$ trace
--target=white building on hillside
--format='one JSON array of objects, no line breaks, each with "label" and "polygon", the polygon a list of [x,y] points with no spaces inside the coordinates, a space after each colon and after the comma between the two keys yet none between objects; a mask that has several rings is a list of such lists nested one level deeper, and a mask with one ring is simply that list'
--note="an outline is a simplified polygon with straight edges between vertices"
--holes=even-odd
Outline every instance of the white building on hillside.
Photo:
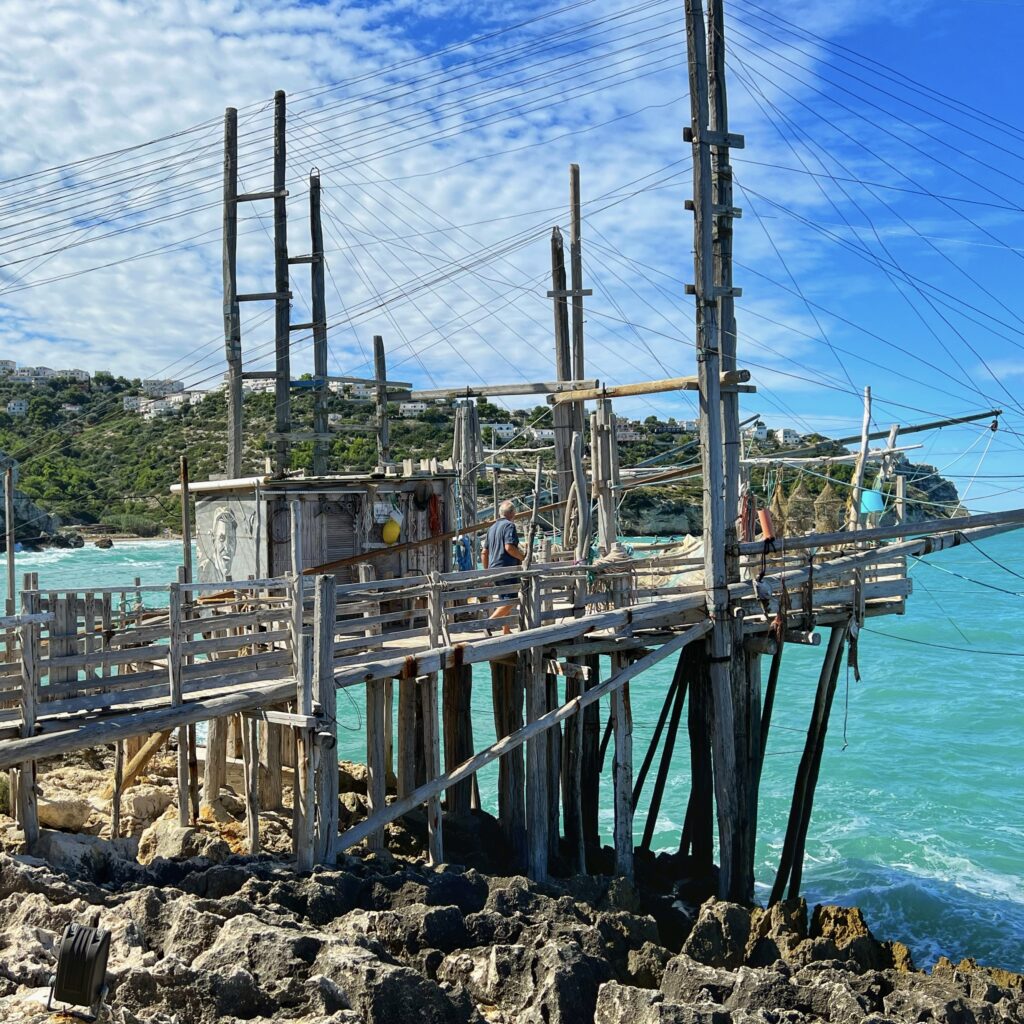
[{"label": "white building on hillside", "polygon": [[77,382],[86,383],[91,380],[91,376],[89,372],[81,369],[71,368],[57,370],[56,374],[57,378],[73,380]]},{"label": "white building on hillside", "polygon": [[498,441],[508,441],[512,439],[516,436],[518,429],[516,425],[512,423],[485,423],[481,425],[481,431],[482,437],[485,442]]},{"label": "white building on hillside", "polygon": [[178,393],[184,391],[184,384],[181,380],[163,379],[147,379],[142,382],[142,388],[144,393],[151,397],[158,398],[162,398],[168,395]]},{"label": "white building on hillside", "polygon": [[769,434],[768,429],[763,422],[759,421],[744,429],[743,434],[747,439],[759,442],[767,441]]},{"label": "white building on hillside", "polygon": [[781,445],[794,445],[799,443],[801,438],[800,434],[792,428],[787,427],[773,430],[774,439]]},{"label": "white building on hillside", "polygon": [[143,400],[142,396],[134,395],[124,395],[122,398],[123,411],[140,411]]},{"label": "white building on hillside", "polygon": [[0,359],[0,375],[13,374],[16,370],[16,363],[14,360]]},{"label": "white building on hillside", "polygon": [[400,403],[399,408],[399,414],[405,418],[414,418],[426,412],[428,408],[427,403],[418,401]]},{"label": "white building on hillside", "polygon": [[27,414],[28,408],[28,400],[23,398],[9,400],[6,407],[8,415],[18,418],[23,417]]},{"label": "white building on hillside", "polygon": [[538,442],[553,442],[555,438],[555,433],[553,428],[530,428],[529,433],[532,439]]}]

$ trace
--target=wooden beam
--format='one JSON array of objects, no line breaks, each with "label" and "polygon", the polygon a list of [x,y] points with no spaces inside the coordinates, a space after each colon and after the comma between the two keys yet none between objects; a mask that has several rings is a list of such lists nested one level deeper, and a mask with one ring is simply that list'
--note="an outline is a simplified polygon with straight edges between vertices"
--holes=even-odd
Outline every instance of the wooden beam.
[{"label": "wooden beam", "polygon": [[[699,378],[695,376],[680,377],[618,385],[610,385],[574,390],[551,396],[548,400],[550,404],[557,405],[562,403],[617,398],[680,390],[699,390]],[[725,386],[741,385],[749,381],[751,376],[749,370],[733,370],[720,372],[720,385]]]},{"label": "wooden beam", "polygon": [[[916,523],[906,523],[851,532],[847,530],[776,539],[775,546],[778,551],[791,551],[812,549],[845,544],[861,544],[874,541],[966,531],[982,527],[1001,525],[1009,526],[1024,525],[1024,509],[1015,509],[998,512],[984,513],[971,516],[927,520]],[[738,549],[741,555],[755,554],[760,555],[764,549],[763,540],[739,544]]]},{"label": "wooden beam", "polygon": [[572,390],[597,387],[598,380],[564,380],[544,382],[529,382],[509,384],[484,384],[453,388],[443,388],[409,391],[406,397],[411,401],[453,400],[465,398],[531,395],[550,395]]}]

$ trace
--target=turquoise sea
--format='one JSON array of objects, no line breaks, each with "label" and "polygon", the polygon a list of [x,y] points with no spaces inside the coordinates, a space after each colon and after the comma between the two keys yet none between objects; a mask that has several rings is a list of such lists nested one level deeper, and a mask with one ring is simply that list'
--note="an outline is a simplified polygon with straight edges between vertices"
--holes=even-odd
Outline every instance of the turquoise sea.
[{"label": "turquoise sea", "polygon": [[[910,569],[916,586],[905,617],[869,620],[861,641],[861,683],[841,673],[808,839],[804,886],[808,901],[859,904],[877,936],[905,940],[922,966],[945,954],[1024,971],[1024,629],[1024,536],[1010,534],[934,556]],[[762,784],[757,876],[763,896],[773,881],[823,648],[787,649]],[[181,550],[177,542],[120,543],[112,550],[51,551],[18,555],[18,572],[38,571],[42,588],[168,581],[174,578]],[[631,685],[636,763],[640,762],[656,721],[672,668],[668,661]],[[684,729],[657,828],[656,847],[668,849],[677,845],[689,782]],[[345,692],[339,696],[342,756],[360,759],[364,751],[362,703]],[[479,746],[493,736],[487,674],[475,686],[475,735]],[[496,768],[480,777],[482,800],[494,809]],[[604,789],[603,829],[611,830],[610,785]],[[637,814],[638,840],[646,815],[646,795]]]}]

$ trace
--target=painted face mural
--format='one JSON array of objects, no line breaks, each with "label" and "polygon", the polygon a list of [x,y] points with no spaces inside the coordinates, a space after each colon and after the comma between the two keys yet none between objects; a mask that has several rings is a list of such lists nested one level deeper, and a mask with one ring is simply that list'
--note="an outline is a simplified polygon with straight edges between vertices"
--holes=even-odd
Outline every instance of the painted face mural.
[{"label": "painted face mural", "polygon": [[237,540],[238,524],[234,511],[224,506],[216,512],[214,517],[212,537],[213,561],[218,572],[226,579],[231,579],[231,570],[237,548]]}]

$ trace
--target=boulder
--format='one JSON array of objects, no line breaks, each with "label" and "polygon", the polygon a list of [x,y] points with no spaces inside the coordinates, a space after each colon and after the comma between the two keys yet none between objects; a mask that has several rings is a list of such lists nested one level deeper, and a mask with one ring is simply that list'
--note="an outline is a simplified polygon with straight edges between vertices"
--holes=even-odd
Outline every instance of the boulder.
[{"label": "boulder", "polygon": [[712,898],[701,907],[700,913],[683,947],[683,952],[693,959],[712,967],[737,967],[743,963],[751,929],[751,916],[749,911],[741,906]]},{"label": "boulder", "polygon": [[133,818],[136,824],[145,827],[157,820],[173,802],[174,796],[168,788],[145,785],[136,785],[124,790],[121,799],[121,811],[123,816]]},{"label": "boulder", "polygon": [[408,1021],[417,1024],[462,1024],[479,1021],[478,1015],[467,1016],[466,1006],[459,1007],[446,992],[408,967],[395,965],[379,959],[367,949],[331,941],[323,945],[313,965],[313,971],[330,979],[344,992],[350,1007],[361,1015],[366,1024],[395,1024]]},{"label": "boulder", "polygon": [[671,959],[665,967],[660,984],[660,990],[668,1001],[676,1003],[707,1003],[724,1004],[731,994],[736,982],[735,975],[728,971],[703,964],[683,953]]},{"label": "boulder", "polygon": [[848,908],[832,905],[817,905],[814,910],[809,932],[810,939],[820,938],[831,941],[838,953],[838,959],[853,960],[861,971],[875,970],[892,966],[891,954],[873,936],[859,908]]},{"label": "boulder", "polygon": [[494,1007],[508,1019],[521,1024],[575,1024],[593,1017],[599,985],[609,979],[609,968],[605,961],[583,952],[575,942],[549,943],[533,949],[520,945],[499,945],[453,954],[445,959],[438,971],[439,980],[463,987],[477,1005]]},{"label": "boulder", "polygon": [[180,859],[203,857],[215,863],[222,862],[231,856],[232,850],[216,829],[209,826],[179,826],[177,818],[164,815],[144,830],[139,839],[138,859],[141,864],[149,864],[157,858]]},{"label": "boulder", "polygon": [[756,908],[751,912],[751,927],[744,959],[749,966],[767,967],[779,960],[790,960],[799,944],[808,937],[807,905],[803,897],[779,902],[766,909]]},{"label": "boulder", "polygon": [[39,823],[43,827],[73,832],[83,830],[93,813],[93,808],[90,802],[80,793],[48,787],[46,791],[38,796]]},{"label": "boulder", "polygon": [[627,955],[627,972],[632,983],[641,988],[657,989],[660,985],[667,965],[672,958],[672,953],[667,949],[650,941],[645,941],[639,949],[631,949]]},{"label": "boulder", "polygon": [[733,1018],[727,1011],[710,1004],[682,1005],[666,1001],[662,994],[648,989],[622,985],[614,981],[603,984],[600,988],[595,1009],[594,1024],[731,1024]]}]

